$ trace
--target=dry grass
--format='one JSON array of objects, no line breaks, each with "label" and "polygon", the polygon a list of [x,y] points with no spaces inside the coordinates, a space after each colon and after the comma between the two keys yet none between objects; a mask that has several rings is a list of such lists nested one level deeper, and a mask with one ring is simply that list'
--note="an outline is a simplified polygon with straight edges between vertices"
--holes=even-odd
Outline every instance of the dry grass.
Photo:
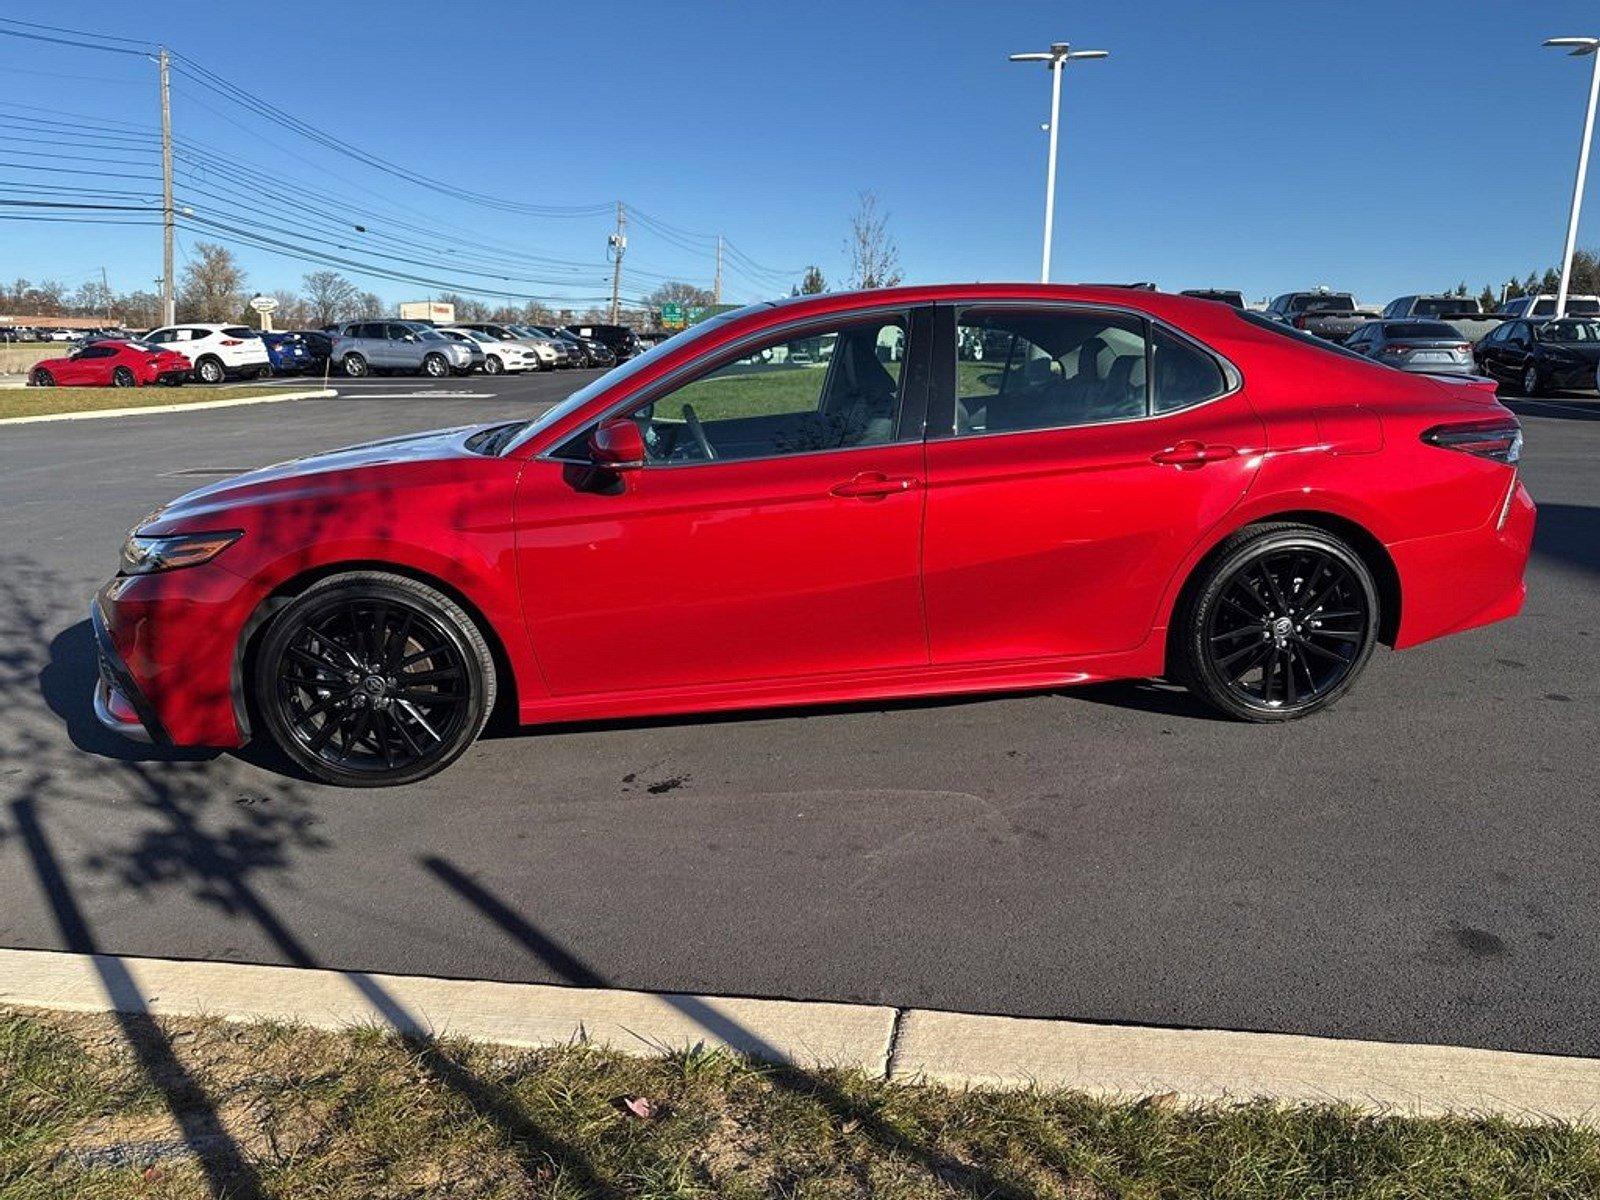
[{"label": "dry grass", "polygon": [[[0,389],[0,418],[47,415],[76,412],[194,403],[246,397],[262,397],[277,394],[275,390],[261,387],[179,387],[150,386],[137,388],[80,388],[76,387]],[[281,391],[300,391],[320,388],[320,380],[286,387]]]},{"label": "dry grass", "polygon": [[[9,1200],[113,1200],[124,1197],[746,1197],[1054,1197],[1063,1200],[1108,1200],[1112,1197],[1475,1197],[1589,1197],[1600,1193],[1600,1137],[1593,1130],[1462,1119],[1426,1120],[1364,1116],[1338,1108],[1287,1108],[1261,1103],[1185,1110],[1155,1102],[1115,1104],[1063,1093],[958,1091],[873,1081],[851,1072],[795,1072],[712,1052],[642,1060],[579,1047],[526,1052],[466,1043],[405,1041],[371,1029],[332,1034],[282,1026],[130,1019],[0,1010],[0,1195]],[[628,1097],[646,1097],[654,1111],[644,1118],[627,1110]]]}]

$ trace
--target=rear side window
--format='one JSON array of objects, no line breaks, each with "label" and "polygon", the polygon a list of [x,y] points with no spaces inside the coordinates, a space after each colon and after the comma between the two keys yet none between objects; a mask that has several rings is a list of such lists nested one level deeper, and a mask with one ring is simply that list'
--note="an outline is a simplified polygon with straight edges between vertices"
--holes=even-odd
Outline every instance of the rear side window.
[{"label": "rear side window", "polygon": [[258,336],[257,331],[241,326],[236,326],[232,327],[226,327],[221,330],[222,336],[241,339],[254,338]]},{"label": "rear side window", "polygon": [[1443,322],[1407,322],[1388,326],[1385,332],[1386,336],[1393,339],[1431,339],[1460,340],[1461,335],[1455,328]]},{"label": "rear side window", "polygon": [[1151,411],[1156,414],[1171,412],[1207,401],[1223,394],[1228,388],[1227,380],[1219,363],[1212,356],[1161,328],[1155,327],[1151,338],[1152,372]]}]

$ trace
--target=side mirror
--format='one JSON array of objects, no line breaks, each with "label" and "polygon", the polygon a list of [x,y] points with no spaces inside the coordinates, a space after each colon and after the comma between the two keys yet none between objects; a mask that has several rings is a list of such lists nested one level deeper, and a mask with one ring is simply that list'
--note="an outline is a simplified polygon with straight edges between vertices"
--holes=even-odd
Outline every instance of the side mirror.
[{"label": "side mirror", "polygon": [[588,449],[591,459],[596,465],[612,471],[634,470],[644,467],[647,456],[644,440],[637,424],[629,417],[618,417],[604,421],[594,429],[588,440]]}]

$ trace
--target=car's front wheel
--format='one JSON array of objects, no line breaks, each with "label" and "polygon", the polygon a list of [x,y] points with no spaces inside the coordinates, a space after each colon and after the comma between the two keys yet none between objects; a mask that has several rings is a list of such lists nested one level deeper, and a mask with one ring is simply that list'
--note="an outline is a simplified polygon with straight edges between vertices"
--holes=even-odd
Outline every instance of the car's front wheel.
[{"label": "car's front wheel", "polygon": [[1295,719],[1329,706],[1352,687],[1371,656],[1379,625],[1379,598],[1371,571],[1359,555],[1341,539],[1314,527],[1274,523],[1247,527],[1220,545],[1181,602],[1174,629],[1175,672],[1190,689],[1229,715],[1248,721],[1269,722]]},{"label": "car's front wheel", "polygon": [[195,371],[199,379],[206,384],[219,384],[225,381],[226,375],[225,369],[220,361],[211,357],[204,357],[196,366]]},{"label": "car's front wheel", "polygon": [[450,374],[450,365],[443,355],[437,354],[428,354],[422,362],[422,372],[432,378],[444,378]]},{"label": "car's front wheel", "polygon": [[260,717],[275,744],[297,765],[320,780],[347,786],[380,786],[412,783],[437,773],[461,755],[480,733],[495,703],[495,675],[489,647],[470,616],[448,596],[417,580],[382,572],[352,572],[322,580],[301,593],[271,619],[253,662],[253,698]]},{"label": "car's front wheel", "polygon": [[362,378],[369,374],[368,364],[362,355],[355,353],[349,353],[342,359],[341,365],[345,375],[352,378]]},{"label": "car's front wheel", "polygon": [[31,382],[33,386],[40,387],[53,387],[57,384],[54,377],[49,371],[42,369],[37,369],[32,373]]},{"label": "car's front wheel", "polygon": [[1522,391],[1525,396],[1537,397],[1543,394],[1546,388],[1537,365],[1529,364],[1524,370],[1522,376]]},{"label": "car's front wheel", "polygon": [[486,357],[483,366],[484,373],[488,375],[498,375],[504,372],[504,365],[501,359],[496,355],[491,354]]}]

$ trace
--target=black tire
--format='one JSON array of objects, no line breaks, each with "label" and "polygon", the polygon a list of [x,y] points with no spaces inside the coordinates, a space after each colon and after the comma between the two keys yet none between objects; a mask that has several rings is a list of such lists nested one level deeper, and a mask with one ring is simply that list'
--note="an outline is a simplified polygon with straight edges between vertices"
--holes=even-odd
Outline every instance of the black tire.
[{"label": "black tire", "polygon": [[111,379],[111,387],[130,388],[137,386],[137,380],[130,368],[119,366],[114,369]]},{"label": "black tire", "polygon": [[261,365],[255,373],[255,379],[262,380],[270,379],[273,375],[273,370],[270,365]]},{"label": "black tire", "polygon": [[345,375],[352,378],[359,378],[366,377],[370,372],[369,365],[363,356],[358,353],[348,353],[341,361],[341,366]]},{"label": "black tire", "polygon": [[483,370],[486,375],[498,375],[504,373],[504,366],[502,361],[497,355],[491,354],[484,359]]},{"label": "black tire", "polygon": [[1351,689],[1370,658],[1381,622],[1380,601],[1370,569],[1349,544],[1323,530],[1290,523],[1263,523],[1240,530],[1215,549],[1186,588],[1173,625],[1173,674],[1194,693],[1228,715],[1253,723],[1294,720],[1328,707]]},{"label": "black tire", "polygon": [[421,365],[421,373],[431,378],[440,379],[448,377],[452,373],[448,362],[442,354],[432,353],[426,355]]},{"label": "black tire", "polygon": [[1524,395],[1531,397],[1538,397],[1544,395],[1548,389],[1540,371],[1536,364],[1530,364],[1523,371],[1521,377],[1521,389]]},{"label": "black tire", "polygon": [[221,361],[212,356],[201,357],[195,368],[195,374],[201,382],[212,385],[224,383],[226,379],[226,372]]},{"label": "black tire", "polygon": [[318,581],[272,617],[252,661],[252,696],[263,727],[280,750],[301,769],[326,782],[344,786],[392,786],[416,782],[440,772],[462,754],[478,736],[494,707],[496,682],[492,656],[483,636],[465,610],[439,591],[410,577],[360,570]]},{"label": "black tire", "polygon": [[38,369],[32,373],[31,380],[32,386],[41,387],[52,387],[56,386],[56,382],[53,376],[48,370]]}]

